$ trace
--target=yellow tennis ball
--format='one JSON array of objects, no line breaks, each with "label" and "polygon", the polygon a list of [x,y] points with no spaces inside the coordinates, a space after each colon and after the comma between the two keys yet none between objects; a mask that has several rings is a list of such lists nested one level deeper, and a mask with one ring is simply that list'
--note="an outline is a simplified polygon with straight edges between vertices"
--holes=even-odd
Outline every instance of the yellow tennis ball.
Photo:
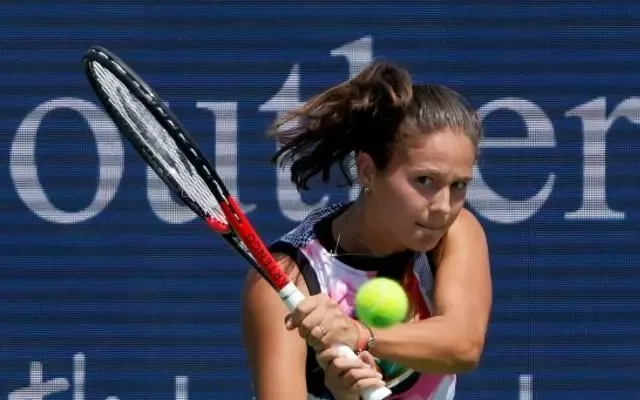
[{"label": "yellow tennis ball", "polygon": [[356,294],[355,301],[355,311],[357,318],[366,324],[372,327],[384,328],[402,322],[406,317],[408,310],[409,303],[407,295],[402,286],[397,282],[391,279],[382,277],[372,279],[361,286]]}]

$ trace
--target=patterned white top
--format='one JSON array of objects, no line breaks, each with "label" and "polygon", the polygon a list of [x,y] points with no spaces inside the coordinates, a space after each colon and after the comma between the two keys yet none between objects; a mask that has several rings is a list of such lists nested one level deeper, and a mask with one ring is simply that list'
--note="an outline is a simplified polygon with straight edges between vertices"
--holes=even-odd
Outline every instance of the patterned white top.
[{"label": "patterned white top", "polygon": [[[353,313],[355,293],[362,284],[377,276],[386,276],[399,281],[404,285],[417,310],[418,318],[422,319],[431,317],[433,308],[434,276],[428,254],[407,252],[382,258],[375,258],[347,254],[337,246],[331,232],[331,223],[333,219],[347,209],[348,204],[337,204],[318,209],[311,213],[296,227],[271,245],[271,251],[284,253],[296,260],[311,294],[324,293],[335,299],[346,313],[355,318]],[[402,366],[378,359],[378,365],[388,386],[394,393],[390,399],[401,400],[453,400],[455,391],[456,375],[419,374]],[[324,385],[323,370],[319,368],[311,349],[307,358],[307,375],[308,399],[321,400],[330,400],[334,398]]]}]

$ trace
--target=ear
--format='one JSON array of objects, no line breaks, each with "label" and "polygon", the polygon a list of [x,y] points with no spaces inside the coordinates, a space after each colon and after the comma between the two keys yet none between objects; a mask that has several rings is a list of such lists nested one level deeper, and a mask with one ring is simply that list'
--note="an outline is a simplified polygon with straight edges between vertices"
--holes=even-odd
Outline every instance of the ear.
[{"label": "ear", "polygon": [[371,156],[366,153],[361,152],[355,155],[355,163],[357,170],[357,177],[359,182],[362,187],[370,187],[372,184],[375,178],[377,170],[374,162]]}]

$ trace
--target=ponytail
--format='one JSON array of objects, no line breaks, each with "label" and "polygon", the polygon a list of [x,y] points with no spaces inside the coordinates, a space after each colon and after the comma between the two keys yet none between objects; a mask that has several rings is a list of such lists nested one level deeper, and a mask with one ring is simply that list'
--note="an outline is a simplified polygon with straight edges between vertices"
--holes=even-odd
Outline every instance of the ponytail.
[{"label": "ponytail", "polygon": [[303,106],[289,113],[275,123],[269,131],[282,145],[270,161],[281,166],[291,164],[291,179],[299,190],[308,189],[308,180],[319,173],[324,183],[329,183],[332,165],[337,164],[348,185],[353,183],[348,163],[348,156],[352,153],[365,152],[370,154],[379,168],[386,163],[385,157],[389,146],[394,139],[395,133],[404,116],[404,111],[412,101],[413,92],[410,76],[406,71],[387,63],[375,63],[365,68],[354,78],[331,88],[313,98]]}]

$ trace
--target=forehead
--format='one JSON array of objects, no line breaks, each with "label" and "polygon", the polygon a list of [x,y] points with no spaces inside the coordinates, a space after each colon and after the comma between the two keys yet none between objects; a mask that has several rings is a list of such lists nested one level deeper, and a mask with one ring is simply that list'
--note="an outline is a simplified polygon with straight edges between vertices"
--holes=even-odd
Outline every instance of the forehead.
[{"label": "forehead", "polygon": [[446,129],[441,131],[431,133],[414,135],[406,138],[395,148],[391,163],[398,167],[413,170],[427,170],[456,178],[470,178],[476,157],[476,150],[474,144],[461,132]]}]

